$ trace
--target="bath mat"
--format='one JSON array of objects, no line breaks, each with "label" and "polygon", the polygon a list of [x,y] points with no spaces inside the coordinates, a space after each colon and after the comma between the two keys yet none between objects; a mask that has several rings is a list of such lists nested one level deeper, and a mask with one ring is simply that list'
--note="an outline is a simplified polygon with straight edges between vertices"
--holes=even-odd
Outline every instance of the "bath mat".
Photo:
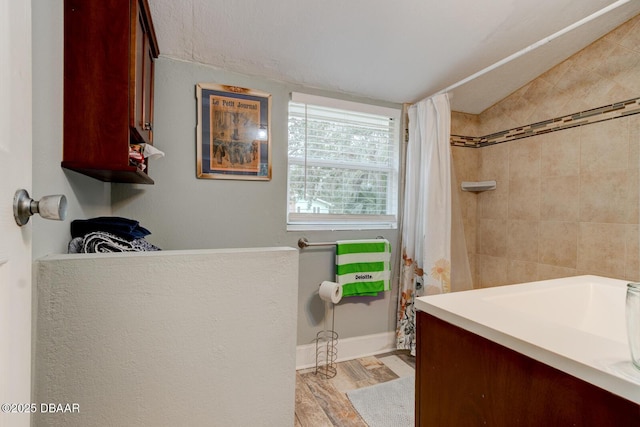
[{"label": "bath mat", "polygon": [[347,395],[354,407],[366,423],[371,427],[414,427],[415,376],[408,376],[364,388],[348,391]]}]

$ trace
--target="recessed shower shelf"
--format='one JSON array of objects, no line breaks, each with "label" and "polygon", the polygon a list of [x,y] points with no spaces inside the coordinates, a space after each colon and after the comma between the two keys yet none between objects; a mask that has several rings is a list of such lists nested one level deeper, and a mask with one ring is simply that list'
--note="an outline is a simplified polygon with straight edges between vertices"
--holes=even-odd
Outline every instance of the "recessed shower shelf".
[{"label": "recessed shower shelf", "polygon": [[465,191],[476,192],[480,192],[492,190],[496,190],[496,183],[495,179],[490,181],[468,182],[463,181],[461,185],[462,190]]}]

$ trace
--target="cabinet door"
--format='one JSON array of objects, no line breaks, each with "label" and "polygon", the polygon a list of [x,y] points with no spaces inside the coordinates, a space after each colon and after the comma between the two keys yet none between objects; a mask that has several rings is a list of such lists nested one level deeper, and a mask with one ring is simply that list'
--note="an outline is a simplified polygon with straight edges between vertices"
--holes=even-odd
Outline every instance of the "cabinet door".
[{"label": "cabinet door", "polygon": [[637,426],[640,418],[640,406],[635,403],[544,363],[524,355],[424,312],[417,311],[416,378],[416,426],[423,426],[548,426]]},{"label": "cabinet door", "polygon": [[131,57],[132,68],[130,75],[132,80],[130,86],[132,92],[130,96],[130,124],[133,142],[146,143],[152,143],[153,111],[153,69],[154,51],[150,34],[149,21],[145,13],[145,9],[139,0],[132,0],[131,5],[132,20],[131,27],[132,46]]},{"label": "cabinet door", "polygon": [[143,68],[143,96],[142,123],[143,129],[147,132],[145,136],[147,143],[153,144],[153,93],[154,71],[154,62],[153,51],[151,47],[150,38],[147,33],[145,33],[143,55],[144,59]]}]

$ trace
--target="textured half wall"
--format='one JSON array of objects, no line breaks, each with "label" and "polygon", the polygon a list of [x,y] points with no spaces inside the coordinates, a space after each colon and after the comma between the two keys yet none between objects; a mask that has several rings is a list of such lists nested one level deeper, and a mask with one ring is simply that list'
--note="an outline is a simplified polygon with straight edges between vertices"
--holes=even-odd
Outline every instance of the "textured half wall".
[{"label": "textured half wall", "polygon": [[80,413],[34,414],[34,426],[146,425],[151,426],[221,426],[294,425],[298,251],[291,248],[245,249],[149,252],[136,254],[65,255],[48,256],[37,261],[38,280],[35,334],[34,402],[79,404]]}]

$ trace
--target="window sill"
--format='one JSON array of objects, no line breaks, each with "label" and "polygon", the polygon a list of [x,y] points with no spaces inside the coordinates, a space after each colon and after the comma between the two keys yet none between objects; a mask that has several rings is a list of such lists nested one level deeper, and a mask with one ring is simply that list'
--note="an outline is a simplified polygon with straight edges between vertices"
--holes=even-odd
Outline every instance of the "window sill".
[{"label": "window sill", "polygon": [[397,229],[397,224],[385,223],[361,224],[299,224],[287,224],[287,231],[343,231],[348,230],[352,231],[365,230],[380,230]]}]

